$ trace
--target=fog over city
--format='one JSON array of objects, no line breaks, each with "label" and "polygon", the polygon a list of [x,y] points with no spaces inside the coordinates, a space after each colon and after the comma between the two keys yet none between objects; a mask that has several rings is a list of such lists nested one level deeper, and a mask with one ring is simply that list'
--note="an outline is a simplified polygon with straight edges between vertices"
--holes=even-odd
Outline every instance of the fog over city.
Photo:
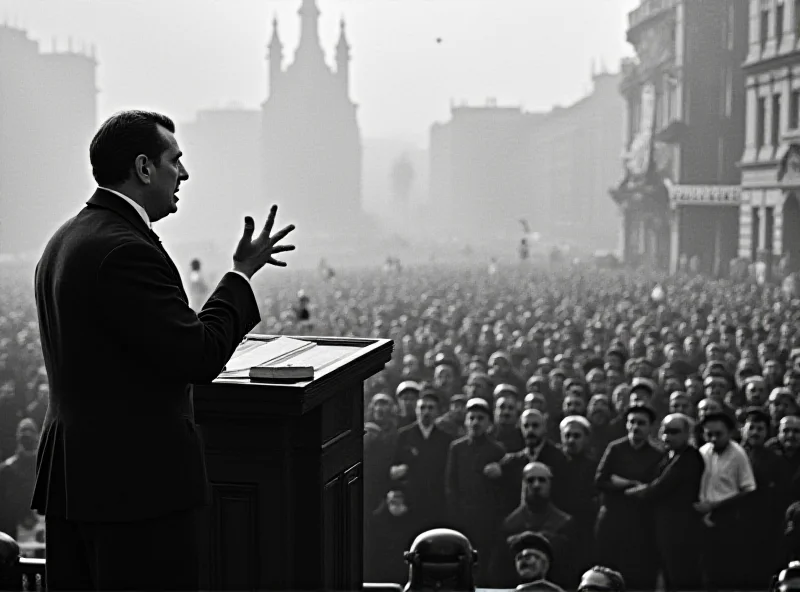
[{"label": "fog over city", "polygon": [[[316,31],[308,33],[308,45],[322,48],[295,69],[306,82],[286,84],[285,100],[295,104],[293,115],[280,106],[264,107],[273,90],[269,72],[277,63],[285,72],[299,56],[302,0],[210,0],[60,1],[0,0],[0,18],[6,23],[3,56],[9,96],[37,114],[50,113],[52,126],[47,129],[6,109],[6,134],[19,130],[17,153],[30,151],[30,159],[18,159],[0,187],[5,204],[0,253],[34,253],[62,218],[77,210],[93,186],[86,148],[96,125],[118,110],[136,108],[156,110],[174,118],[191,178],[182,191],[181,214],[160,224],[165,243],[174,247],[179,260],[202,254],[213,266],[246,212],[258,215],[274,200],[311,241],[317,233],[303,217],[325,218],[327,230],[350,219],[358,230],[371,229],[389,244],[379,248],[382,256],[419,239],[453,241],[463,248],[484,214],[466,198],[457,206],[438,179],[434,124],[459,119],[452,109],[467,106],[477,109],[463,111],[474,142],[481,145],[488,137],[479,118],[507,118],[496,144],[485,143],[485,157],[514,153],[515,168],[482,173],[484,188],[469,180],[478,201],[497,204],[500,223],[491,230],[493,240],[519,231],[519,218],[533,218],[535,232],[551,223],[547,208],[533,207],[532,166],[536,151],[526,131],[535,117],[558,106],[569,106],[594,92],[593,73],[618,73],[621,58],[632,53],[625,41],[626,14],[637,3],[632,0],[571,0],[563,3],[532,0],[317,0]],[[609,213],[606,219],[613,227],[618,224],[606,191],[621,178],[622,128],[613,130],[614,167],[594,201]],[[337,69],[337,48],[343,24],[349,53],[342,92],[332,91],[325,83]],[[58,195],[57,174],[38,179],[24,168],[52,161],[53,172],[63,169],[74,184],[61,179],[61,189],[74,188],[68,196]],[[616,229],[610,229],[586,248],[615,248]],[[269,49],[275,19],[282,54],[269,65]],[[329,249],[321,244],[305,250],[298,260],[305,266]],[[322,163],[331,152],[338,155],[313,173],[304,159]],[[624,113],[622,98],[614,91],[614,114]],[[60,76],[65,88],[46,90]],[[294,142],[304,136],[315,149]],[[16,195],[37,194],[23,203]],[[68,73],[72,67],[83,70],[79,77]],[[266,122],[274,116],[281,130]],[[90,89],[93,73],[96,95]]]},{"label": "fog over city", "polygon": [[367,592],[783,592],[800,591],[800,0],[0,0],[0,590],[363,590]]}]

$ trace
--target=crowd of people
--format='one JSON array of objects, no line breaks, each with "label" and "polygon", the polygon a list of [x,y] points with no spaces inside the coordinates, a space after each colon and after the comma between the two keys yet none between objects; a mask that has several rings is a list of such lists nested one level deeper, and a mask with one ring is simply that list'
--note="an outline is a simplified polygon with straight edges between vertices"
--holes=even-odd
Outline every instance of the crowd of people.
[{"label": "crowd of people", "polygon": [[[599,269],[578,265],[446,265],[402,267],[399,263],[382,269],[340,269],[333,273],[290,271],[253,284],[263,313],[258,332],[392,338],[395,345],[392,362],[365,387],[365,581],[406,583],[409,569],[403,554],[417,535],[430,528],[449,527],[465,534],[478,552],[477,586],[505,588],[520,584],[519,540],[533,534],[547,543],[527,577],[544,579],[571,590],[594,564],[622,573],[629,589],[654,590],[659,580],[669,590],[763,589],[800,547],[800,408],[800,304],[775,286],[683,275],[667,278],[645,271]],[[12,532],[37,520],[29,509],[38,434],[47,406],[47,377],[43,365],[29,269],[0,268],[0,469],[0,531]]]},{"label": "crowd of people", "polygon": [[776,286],[684,275],[666,279],[642,272],[599,270],[571,266],[558,269],[501,268],[490,273],[465,269],[414,270],[400,278],[362,279],[372,284],[361,303],[376,302],[364,323],[372,323],[372,335],[393,338],[397,346],[392,363],[369,384],[365,423],[366,579],[406,580],[402,551],[418,533],[432,527],[450,527],[466,534],[479,552],[478,586],[504,588],[521,583],[509,538],[528,531],[545,536],[553,550],[547,577],[561,587],[574,589],[583,572],[596,563],[622,573],[629,589],[698,590],[767,589],[771,578],[797,552],[800,473],[798,398],[800,391],[800,300],[792,300]]}]

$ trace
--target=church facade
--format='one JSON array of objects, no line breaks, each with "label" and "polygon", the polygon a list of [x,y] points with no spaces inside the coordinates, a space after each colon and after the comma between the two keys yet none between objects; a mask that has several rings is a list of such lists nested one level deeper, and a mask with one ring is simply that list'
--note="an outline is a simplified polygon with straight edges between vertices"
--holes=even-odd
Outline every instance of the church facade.
[{"label": "church facade", "polygon": [[320,43],[318,28],[320,12],[315,0],[303,0],[299,13],[301,24],[300,40],[292,63],[284,68],[284,48],[279,36],[277,20],[273,20],[272,36],[268,49],[269,96],[262,106],[262,147],[263,187],[266,203],[279,203],[281,223],[298,223],[298,231],[310,238],[332,238],[355,230],[362,218],[362,141],[357,119],[357,107],[350,98],[349,87],[350,48],[346,37],[344,20],[340,25],[340,36],[335,51],[335,67],[329,67]]}]

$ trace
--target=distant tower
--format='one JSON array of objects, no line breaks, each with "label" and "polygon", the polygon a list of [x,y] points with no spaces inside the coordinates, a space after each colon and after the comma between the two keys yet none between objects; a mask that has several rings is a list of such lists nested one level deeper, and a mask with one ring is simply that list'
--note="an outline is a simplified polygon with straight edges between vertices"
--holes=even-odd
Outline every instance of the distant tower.
[{"label": "distant tower", "polygon": [[345,22],[343,16],[340,22],[340,36],[336,48],[336,76],[341,82],[345,91],[349,96],[349,77],[350,47],[346,37]]},{"label": "distant tower", "polygon": [[283,47],[279,37],[277,17],[273,17],[273,29],[272,36],[268,48],[269,74],[269,95],[273,94],[278,82],[282,75]]},{"label": "distant tower", "polygon": [[324,55],[322,49],[320,42],[318,28],[318,22],[320,15],[320,11],[316,4],[316,0],[303,0],[303,1],[298,13],[301,18],[301,31],[300,42],[295,57],[295,62],[301,62],[307,59],[319,59],[319,57]]}]

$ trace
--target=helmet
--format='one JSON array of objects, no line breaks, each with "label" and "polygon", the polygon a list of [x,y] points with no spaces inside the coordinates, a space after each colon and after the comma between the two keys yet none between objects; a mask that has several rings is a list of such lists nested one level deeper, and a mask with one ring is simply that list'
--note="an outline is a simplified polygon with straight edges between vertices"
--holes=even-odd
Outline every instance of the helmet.
[{"label": "helmet", "polygon": [[772,587],[772,590],[776,592],[794,592],[800,589],[800,562],[796,561],[792,561],[774,580]]},{"label": "helmet", "polygon": [[419,535],[412,544],[410,550],[405,552],[405,559],[409,566],[409,579],[404,592],[440,591],[455,592],[474,592],[475,588],[473,571],[479,557],[466,536],[455,530],[439,528],[430,530]]}]

